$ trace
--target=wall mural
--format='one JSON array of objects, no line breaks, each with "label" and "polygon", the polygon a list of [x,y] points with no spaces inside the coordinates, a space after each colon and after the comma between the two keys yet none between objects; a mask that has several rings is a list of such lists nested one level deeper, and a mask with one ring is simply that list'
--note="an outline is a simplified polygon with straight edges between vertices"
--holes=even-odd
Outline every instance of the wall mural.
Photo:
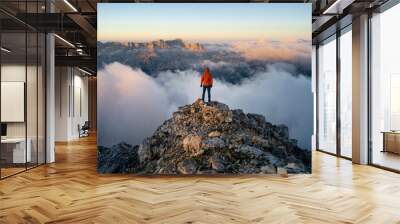
[{"label": "wall mural", "polygon": [[291,173],[311,173],[311,138],[313,126],[313,98],[311,90],[311,4],[267,4],[261,3],[225,4],[155,4],[122,4],[100,3],[98,10],[98,172],[105,173],[165,174],[171,175],[192,174],[269,174],[284,171]]}]

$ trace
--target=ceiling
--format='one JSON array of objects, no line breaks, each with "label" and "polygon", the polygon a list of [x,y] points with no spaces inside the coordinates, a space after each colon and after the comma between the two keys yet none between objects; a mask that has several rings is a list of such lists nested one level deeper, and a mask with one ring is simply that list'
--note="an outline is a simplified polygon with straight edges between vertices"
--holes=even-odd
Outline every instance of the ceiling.
[{"label": "ceiling", "polygon": [[[63,65],[78,66],[94,73],[96,69],[97,3],[110,2],[114,3],[131,2],[189,2],[181,0],[115,0],[46,0],[28,0],[1,0],[0,5],[0,18],[2,31],[6,33],[14,33],[15,41],[20,41],[17,33],[28,28],[33,31],[46,32],[54,32],[58,35],[56,38],[56,65]],[[355,16],[359,13],[378,6],[387,0],[275,0],[252,0],[248,1],[242,0],[219,1],[207,0],[189,1],[192,2],[251,2],[312,3],[313,17],[312,21],[313,43],[336,31],[332,28],[340,20],[346,21],[346,18],[351,24],[351,16]],[[7,38],[14,39],[11,34],[7,34]],[[341,25],[346,25],[345,22]]]}]

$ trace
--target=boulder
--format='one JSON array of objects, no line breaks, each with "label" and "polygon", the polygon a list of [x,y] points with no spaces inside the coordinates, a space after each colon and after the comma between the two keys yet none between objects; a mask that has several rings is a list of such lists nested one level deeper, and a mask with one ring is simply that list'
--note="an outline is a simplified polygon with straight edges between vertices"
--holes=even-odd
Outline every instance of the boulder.
[{"label": "boulder", "polygon": [[268,152],[264,152],[264,159],[266,159],[267,160],[269,164],[274,164],[276,166],[281,166],[285,164],[285,162],[281,161],[283,160],[274,155]]},{"label": "boulder", "polygon": [[186,160],[185,160],[179,163],[178,162],[177,169],[181,174],[195,174],[197,170],[197,165],[195,161],[190,159]]},{"label": "boulder", "polygon": [[266,121],[264,116],[262,115],[251,113],[247,114],[247,116],[248,118],[253,120],[259,125],[263,125],[265,122]]},{"label": "boulder", "polygon": [[287,176],[288,173],[286,168],[281,167],[277,167],[277,173],[278,175]]},{"label": "boulder", "polygon": [[197,156],[201,155],[204,151],[201,144],[202,140],[200,136],[194,135],[189,135],[185,137],[182,142],[183,146],[183,148],[189,155],[193,156]]},{"label": "boulder", "polygon": [[215,137],[220,137],[221,136],[221,132],[217,131],[213,131],[209,133],[208,132],[208,137],[212,138]]},{"label": "boulder", "polygon": [[271,165],[267,165],[262,167],[261,166],[261,171],[266,174],[276,174],[277,172],[277,170],[275,166]]},{"label": "boulder", "polygon": [[205,139],[202,143],[202,148],[206,150],[213,149],[220,149],[225,147],[226,146],[224,140],[218,137],[219,138],[209,138]]},{"label": "boulder", "polygon": [[225,168],[225,163],[222,159],[217,156],[212,156],[209,161],[211,165],[211,168],[218,172],[224,172]]},{"label": "boulder", "polygon": [[304,167],[303,165],[298,163],[295,163],[291,162],[293,163],[288,163],[285,167],[286,170],[291,173],[301,173],[305,172]]},{"label": "boulder", "polygon": [[229,123],[233,121],[233,115],[232,111],[227,111],[229,112],[225,113],[224,120],[224,122]]},{"label": "boulder", "polygon": [[259,136],[253,136],[252,140],[253,144],[264,148],[269,148],[270,146],[270,144],[268,140],[263,138]]},{"label": "boulder", "polygon": [[246,145],[240,145],[235,151],[236,153],[243,154],[243,155],[248,156],[252,158],[258,158],[264,155],[264,152],[258,148],[252,146]]}]

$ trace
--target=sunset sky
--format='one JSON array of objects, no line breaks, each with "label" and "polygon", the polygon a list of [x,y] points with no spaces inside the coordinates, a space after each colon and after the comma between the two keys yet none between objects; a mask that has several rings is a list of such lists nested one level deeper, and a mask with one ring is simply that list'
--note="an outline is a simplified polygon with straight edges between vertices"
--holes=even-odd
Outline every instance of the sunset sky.
[{"label": "sunset sky", "polygon": [[300,39],[311,40],[311,4],[293,4],[235,3],[215,4],[217,3],[199,4],[178,3],[174,4],[139,3],[135,4],[123,3],[98,3],[98,41],[149,41],[161,39],[174,39],[179,38],[191,41],[207,42],[240,41],[267,39],[289,40]]}]

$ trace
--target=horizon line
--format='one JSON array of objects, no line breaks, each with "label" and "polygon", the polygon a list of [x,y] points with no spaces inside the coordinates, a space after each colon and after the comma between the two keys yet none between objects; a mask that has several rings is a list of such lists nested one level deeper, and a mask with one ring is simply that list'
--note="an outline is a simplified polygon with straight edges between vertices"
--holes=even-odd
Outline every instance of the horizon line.
[{"label": "horizon line", "polygon": [[140,40],[117,40],[113,39],[97,40],[97,42],[113,42],[124,43],[131,42],[140,43],[153,42],[162,40],[163,41],[167,41],[180,40],[184,42],[194,42],[198,43],[221,42],[225,43],[229,42],[233,42],[258,41],[278,41],[282,42],[291,41],[298,41],[300,40],[306,42],[312,42],[311,38],[263,38],[249,39],[245,39],[239,40],[241,39],[235,40],[195,40],[179,38],[166,38],[168,39],[162,38],[154,38],[156,39]]}]

